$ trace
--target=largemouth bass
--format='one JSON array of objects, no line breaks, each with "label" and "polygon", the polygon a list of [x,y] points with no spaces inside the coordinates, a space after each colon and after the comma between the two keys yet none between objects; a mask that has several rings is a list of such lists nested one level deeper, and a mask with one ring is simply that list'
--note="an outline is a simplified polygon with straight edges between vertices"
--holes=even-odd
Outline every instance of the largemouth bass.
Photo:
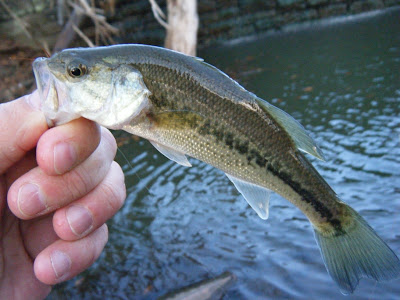
[{"label": "largemouth bass", "polygon": [[50,125],[59,125],[79,117],[84,117],[112,129],[121,129],[147,139],[166,157],[184,166],[192,166],[185,155],[196,158],[224,171],[242,195],[261,218],[267,219],[269,196],[271,189],[297,206],[307,217],[313,225],[315,236],[328,272],[344,294],[352,293],[361,278],[366,277],[381,281],[396,279],[400,274],[400,263],[398,258],[358,213],[339,199],[336,194],[314,168],[302,152],[308,153],[323,160],[322,152],[299,123],[288,114],[249,92],[221,71],[199,59],[162,48],[144,45],[120,45],[107,47],[68,49],[54,55],[50,58],[37,58],[33,64],[37,85],[43,100],[42,109]]}]

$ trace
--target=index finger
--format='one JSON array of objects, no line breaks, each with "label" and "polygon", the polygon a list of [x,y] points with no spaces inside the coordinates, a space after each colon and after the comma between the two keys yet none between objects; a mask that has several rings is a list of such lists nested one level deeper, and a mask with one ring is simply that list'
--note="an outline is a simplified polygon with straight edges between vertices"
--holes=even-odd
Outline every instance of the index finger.
[{"label": "index finger", "polygon": [[43,134],[39,140],[36,153],[37,157],[37,162],[40,168],[48,175],[60,175],[66,173],[85,160],[93,153],[98,146],[100,141],[100,127],[95,123],[83,118],[79,118],[68,123],[52,128]]}]

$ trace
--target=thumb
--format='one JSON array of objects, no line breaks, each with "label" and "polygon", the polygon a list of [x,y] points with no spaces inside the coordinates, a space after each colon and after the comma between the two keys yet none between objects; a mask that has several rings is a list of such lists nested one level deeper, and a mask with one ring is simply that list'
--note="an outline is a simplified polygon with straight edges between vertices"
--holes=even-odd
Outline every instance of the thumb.
[{"label": "thumb", "polygon": [[0,175],[4,173],[11,166],[22,158],[27,152],[35,147],[40,136],[48,129],[44,114],[35,108],[35,103],[40,102],[39,94],[36,90],[34,93],[22,97],[8,103],[0,104]]}]

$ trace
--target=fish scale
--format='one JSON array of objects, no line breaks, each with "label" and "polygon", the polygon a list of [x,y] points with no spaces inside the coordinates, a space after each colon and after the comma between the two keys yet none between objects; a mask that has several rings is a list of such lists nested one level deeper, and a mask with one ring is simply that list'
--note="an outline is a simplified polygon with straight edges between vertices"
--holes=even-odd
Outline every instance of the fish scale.
[{"label": "fish scale", "polygon": [[111,129],[121,129],[148,139],[160,152],[170,159],[185,166],[191,166],[185,155],[194,157],[222,170],[261,218],[267,219],[270,189],[278,193],[298,207],[312,223],[315,237],[328,272],[344,294],[352,293],[363,276],[379,281],[392,280],[400,276],[400,261],[394,253],[357,212],[340,200],[335,193],[301,152],[305,152],[323,160],[322,153],[300,124],[285,112],[249,92],[221,71],[199,59],[162,48],[144,45],[120,45],[107,47],[68,49],[56,54],[50,58],[38,58],[33,65],[39,91],[43,100],[42,109],[50,125],[59,125],[79,117],[85,117]]},{"label": "fish scale", "polygon": [[[289,170],[295,185],[302,185],[302,190],[307,190],[309,194],[325,194],[324,206],[328,206],[333,216],[337,210],[338,202],[335,194],[326,192],[327,185],[323,179],[314,175],[316,171],[309,164],[307,169],[300,165],[299,160],[293,159],[292,155],[301,156],[294,148],[289,136],[270,118],[266,116],[262,117],[259,112],[244,109],[241,105],[219,96],[198,85],[194,80],[185,78],[182,74],[169,69],[165,75],[162,68],[155,66],[151,67],[147,64],[143,66],[138,64],[134,66],[140,70],[143,75],[146,85],[152,93],[153,102],[159,111],[187,110],[188,106],[194,111],[211,124],[207,135],[201,135],[200,124],[193,130],[173,130],[173,120],[167,121],[165,130],[157,129],[157,134],[160,143],[171,145],[182,152],[199,159],[237,177],[276,191],[296,205],[302,208],[309,218],[315,218],[315,211],[310,211],[310,207],[318,207],[303,197],[298,198],[298,188],[294,197],[290,197],[294,192],[287,189],[293,189],[280,178],[278,174],[285,174],[284,170]],[[242,144],[247,143],[251,146],[246,153],[242,153],[233,146],[233,142],[227,143],[227,136],[233,136]],[[263,160],[269,163],[270,169],[275,165],[280,172],[273,176],[265,164],[258,161]],[[269,119],[271,124],[263,126],[265,117]],[[271,144],[270,140],[277,141],[284,141]],[[220,160],[221,155],[226,156],[225,160]],[[216,131],[221,132],[221,135],[215,135]],[[157,73],[159,79],[153,79]],[[178,101],[182,98],[183,94],[185,101]],[[214,151],[208,151],[210,146]],[[326,219],[326,213],[321,217]],[[301,171],[297,175],[295,171]],[[170,78],[175,78],[174,82]]]}]

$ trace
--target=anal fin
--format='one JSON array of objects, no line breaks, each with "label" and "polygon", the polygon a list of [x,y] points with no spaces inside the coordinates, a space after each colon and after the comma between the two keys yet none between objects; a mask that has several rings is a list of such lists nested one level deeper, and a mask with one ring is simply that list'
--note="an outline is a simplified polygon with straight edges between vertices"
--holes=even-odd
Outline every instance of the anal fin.
[{"label": "anal fin", "polygon": [[241,193],[248,203],[256,212],[261,219],[267,219],[269,215],[269,202],[271,190],[265,188],[242,180],[233,176],[226,174],[227,176],[232,182],[240,193]]},{"label": "anal fin", "polygon": [[171,148],[160,144],[154,141],[150,141],[151,143],[158,151],[171,160],[174,161],[179,164],[187,167],[191,167],[192,166],[185,155],[185,154],[182,153],[175,150]]}]

